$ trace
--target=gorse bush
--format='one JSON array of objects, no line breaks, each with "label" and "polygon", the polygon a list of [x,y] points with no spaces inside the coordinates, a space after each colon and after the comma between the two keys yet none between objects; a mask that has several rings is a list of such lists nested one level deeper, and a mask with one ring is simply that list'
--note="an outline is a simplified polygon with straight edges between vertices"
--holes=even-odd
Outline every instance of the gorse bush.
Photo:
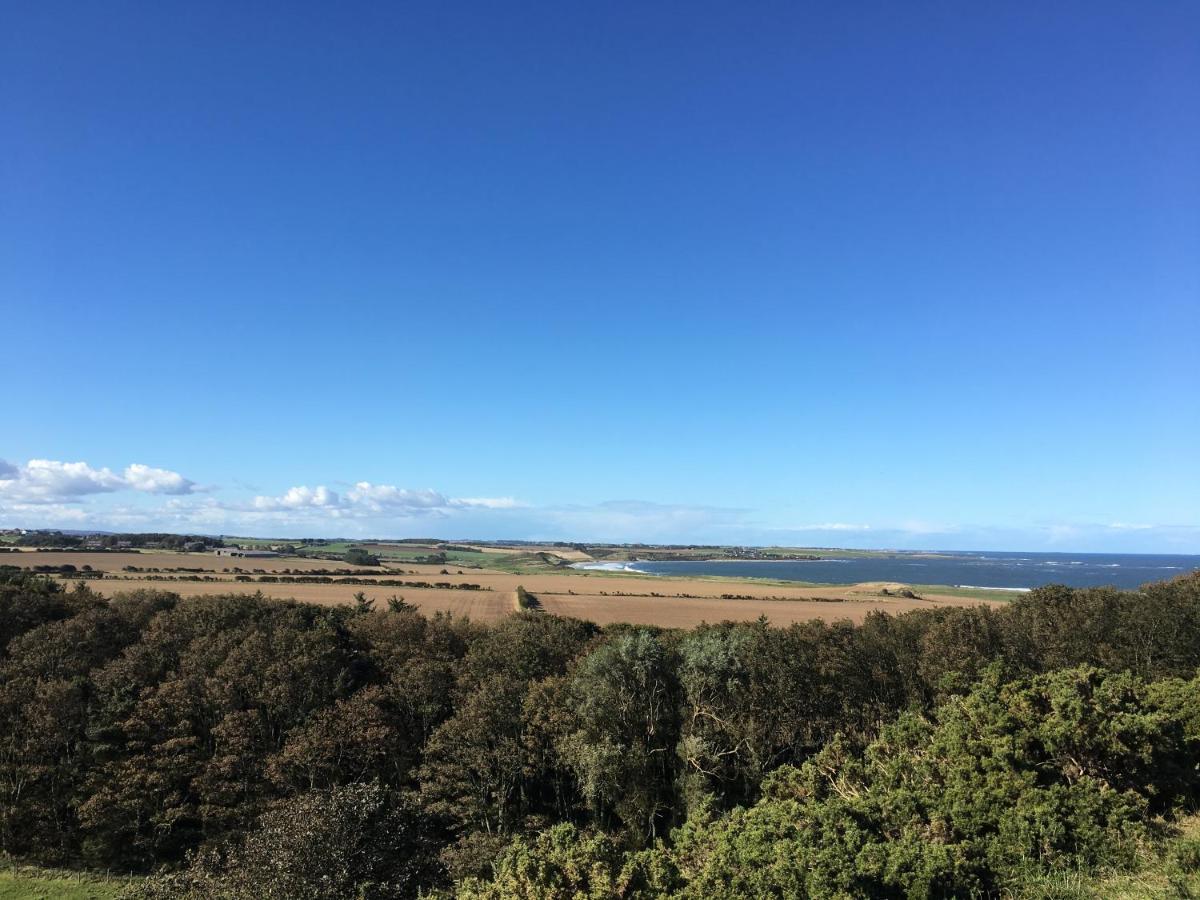
[{"label": "gorse bush", "polygon": [[[937,896],[993,892],[1020,876],[1032,860],[1041,867],[1121,867],[1130,865],[1149,836],[1145,824],[1150,805],[1171,808],[1193,795],[1197,785],[1194,750],[1183,740],[1179,722],[1156,706],[1139,680],[1082,667],[1002,685],[993,674],[966,697],[945,702],[928,717],[905,713],[859,753],[839,737],[800,767],[782,767],[767,777],[759,803],[709,824],[682,829],[666,859],[677,866],[683,896]],[[1160,782],[1160,771],[1180,771],[1183,763],[1191,767],[1187,778]]]},{"label": "gorse bush", "polygon": [[1001,608],[943,609],[833,623],[712,625],[685,632],[587,623],[526,611],[488,627],[442,615],[427,619],[399,600],[387,609],[321,607],[240,595],[183,600],[167,592],[141,592],[103,601],[82,584],[65,591],[42,579],[6,572],[0,591],[0,849],[27,859],[156,874],[145,890],[153,896],[398,897],[439,890],[481,897],[925,897],[1014,895],[1044,875],[1129,869],[1156,847],[1174,815],[1200,801],[1200,575],[1149,586],[1138,592],[1044,588]]},{"label": "gorse bush", "polygon": [[[718,818],[705,809],[649,851],[621,853],[610,840],[565,825],[513,845],[501,859],[491,882],[466,882],[462,893],[478,897],[550,896],[809,897],[920,897],[992,895],[1026,877],[1031,869],[1128,868],[1152,837],[1146,821],[1150,808],[1171,809],[1195,797],[1198,785],[1196,748],[1185,738],[1179,719],[1137,678],[1084,667],[1004,684],[993,669],[971,694],[942,703],[928,717],[906,712],[859,752],[840,736],[799,767],[783,766],[766,776],[758,802]],[[1200,699],[1200,679],[1171,685]]]}]

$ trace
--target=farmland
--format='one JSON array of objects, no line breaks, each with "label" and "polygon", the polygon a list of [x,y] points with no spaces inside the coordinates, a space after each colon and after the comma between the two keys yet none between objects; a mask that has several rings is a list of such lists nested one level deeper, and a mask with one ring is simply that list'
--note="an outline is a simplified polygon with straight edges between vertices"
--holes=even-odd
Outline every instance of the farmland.
[{"label": "farmland", "polygon": [[[269,597],[335,605],[351,603],[359,593],[380,605],[396,594],[426,614],[445,612],[479,621],[494,621],[511,613],[516,589],[522,586],[535,596],[544,612],[607,624],[620,622],[686,628],[706,622],[767,620],[779,626],[813,619],[862,621],[870,611],[901,613],[909,610],[1005,602],[992,595],[942,588],[918,588],[915,598],[896,595],[906,586],[881,582],[839,586],[713,577],[670,577],[571,569],[554,548],[447,550],[437,545],[368,545],[370,551],[381,558],[381,566],[354,566],[332,559],[303,556],[229,557],[207,553],[143,552],[107,553],[36,551],[3,555],[0,563],[28,568],[55,566],[92,567],[90,585],[105,596],[142,589],[170,590],[187,597],[258,591]],[[492,565],[447,562],[434,564],[412,563],[386,555],[395,546],[415,555],[452,554],[477,557]],[[331,556],[356,544],[332,544],[321,548]],[[319,580],[325,583],[292,583],[289,579]],[[59,577],[67,583],[79,576],[65,573]]]},{"label": "farmland", "polygon": [[449,589],[407,590],[401,588],[364,586],[344,584],[264,584],[260,585],[231,582],[164,582],[139,579],[115,580],[92,586],[107,596],[120,592],[144,589],[167,590],[184,597],[211,596],[236,592],[255,592],[261,590],[264,595],[277,599],[289,599],[325,605],[340,605],[354,603],[355,595],[360,593],[381,608],[389,598],[397,595],[427,615],[443,612],[478,621],[496,621],[513,611],[512,592],[468,591]]}]

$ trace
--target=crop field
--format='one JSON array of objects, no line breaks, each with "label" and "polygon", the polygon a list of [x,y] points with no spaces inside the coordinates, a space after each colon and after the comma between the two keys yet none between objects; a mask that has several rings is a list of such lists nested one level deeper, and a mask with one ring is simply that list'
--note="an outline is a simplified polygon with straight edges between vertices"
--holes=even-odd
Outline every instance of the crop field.
[{"label": "crop field", "polygon": [[708,597],[662,597],[595,595],[547,595],[534,592],[545,612],[557,615],[577,617],[604,625],[618,623],[644,624],[665,627],[691,628],[701,624],[728,621],[754,621],[763,616],[774,626],[784,626],[797,622],[820,619],[827,621],[847,619],[859,623],[872,611],[895,613],[964,603],[941,600],[880,599],[838,600],[810,600],[724,599]]},{"label": "crop field", "polygon": [[[513,612],[518,586],[530,591],[546,613],[583,618],[605,625],[618,622],[688,628],[704,622],[752,621],[764,616],[776,626],[813,619],[862,621],[871,610],[895,613],[951,605],[1002,604],[1012,598],[984,592],[939,588],[915,588],[916,597],[895,596],[907,586],[883,582],[836,586],[765,580],[715,577],[668,577],[561,568],[546,549],[528,553],[508,553],[488,547],[477,554],[495,562],[493,568],[458,567],[455,563],[417,564],[387,560],[387,567],[356,567],[337,561],[292,556],[272,558],[219,557],[211,553],[183,553],[159,551],[104,553],[38,551],[0,555],[0,564],[27,566],[89,566],[104,577],[90,579],[89,585],[104,596],[141,589],[168,590],[187,597],[260,591],[268,597],[326,604],[349,604],[360,592],[382,609],[389,597],[398,595],[427,614],[445,612],[479,621],[494,621]],[[327,583],[280,583],[272,580],[288,569],[296,576],[323,570],[348,574],[327,576]],[[68,584],[78,575],[64,574],[60,578]],[[337,583],[348,577],[359,583]],[[407,585],[377,583],[407,581]]]},{"label": "crop field", "polygon": [[[687,628],[706,622],[753,621],[764,615],[772,624],[782,626],[811,619],[862,621],[870,611],[901,613],[908,610],[967,605],[960,601],[932,598],[924,601],[901,598],[875,598],[814,600],[724,599],[717,597],[696,597],[570,593],[552,593],[537,590],[537,581],[526,578],[530,590],[546,613],[585,619],[601,624],[626,623]],[[339,584],[251,584],[235,582],[166,582],[132,579],[99,581],[91,586],[105,596],[138,589],[167,590],[188,597],[261,591],[267,597],[325,604],[350,604],[359,592],[376,603],[377,608],[385,608],[388,597],[399,596],[425,613],[447,612],[476,621],[496,621],[514,611],[515,589],[482,591],[443,589],[411,589]]]},{"label": "crop field", "polygon": [[375,602],[378,609],[386,609],[387,598],[398,596],[428,615],[445,611],[459,617],[469,617],[475,621],[496,621],[514,610],[514,592],[431,589],[412,590],[403,588],[337,584],[251,584],[235,582],[168,582],[133,579],[95,582],[92,587],[107,598],[118,593],[145,589],[173,592],[185,597],[206,596],[234,593],[254,593],[260,591],[267,597],[284,600],[289,599],[327,605],[343,605],[353,603],[358,592]]}]

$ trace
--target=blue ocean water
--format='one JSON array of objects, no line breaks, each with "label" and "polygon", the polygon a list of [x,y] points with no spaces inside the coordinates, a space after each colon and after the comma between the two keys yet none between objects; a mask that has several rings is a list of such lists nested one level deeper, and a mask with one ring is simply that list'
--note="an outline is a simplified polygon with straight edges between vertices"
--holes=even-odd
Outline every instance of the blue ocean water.
[{"label": "blue ocean water", "polygon": [[868,581],[885,581],[1007,589],[1028,589],[1052,583],[1080,587],[1109,585],[1132,589],[1150,581],[1166,580],[1200,568],[1200,555],[1145,555],[978,552],[948,552],[935,557],[910,553],[898,553],[885,557],[782,561],[705,561],[635,562],[621,566],[629,570],[662,575],[710,575],[766,578],[832,584],[847,584]]}]

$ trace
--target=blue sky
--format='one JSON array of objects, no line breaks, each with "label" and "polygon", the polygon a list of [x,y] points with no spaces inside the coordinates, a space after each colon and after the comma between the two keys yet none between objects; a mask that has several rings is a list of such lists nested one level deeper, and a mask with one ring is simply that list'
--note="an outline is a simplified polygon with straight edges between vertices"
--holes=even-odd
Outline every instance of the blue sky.
[{"label": "blue sky", "polygon": [[9,6],[0,33],[0,313],[5,414],[0,440],[0,525],[189,530],[246,534],[500,537],[959,548],[1200,552],[1200,6],[1193,3],[633,4],[59,4]]}]

